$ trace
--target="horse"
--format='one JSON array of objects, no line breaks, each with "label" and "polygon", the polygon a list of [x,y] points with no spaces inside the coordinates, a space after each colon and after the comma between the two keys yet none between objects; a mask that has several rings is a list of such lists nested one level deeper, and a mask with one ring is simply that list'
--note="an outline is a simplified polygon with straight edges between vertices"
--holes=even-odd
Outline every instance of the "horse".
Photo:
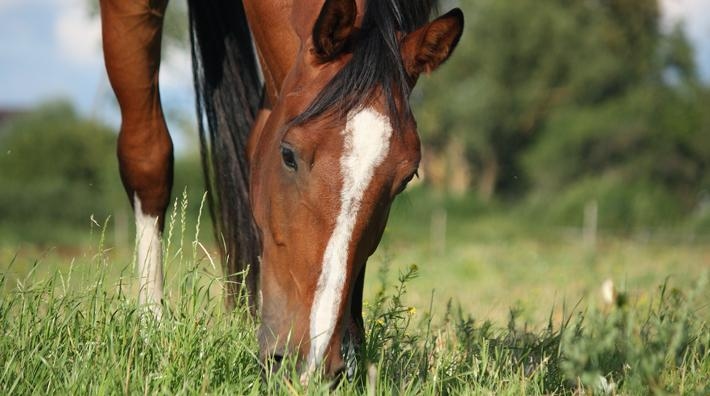
[{"label": "horse", "polygon": [[[190,37],[201,149],[210,208],[222,254],[226,281],[225,305],[232,308],[242,287],[251,310],[261,317],[257,333],[260,359],[275,371],[285,356],[295,356],[303,380],[319,369],[332,378],[347,370],[345,353],[357,349],[364,339],[362,304],[365,264],[380,242],[393,200],[416,177],[421,155],[420,140],[408,99],[420,75],[434,71],[450,56],[462,35],[463,13],[457,8],[429,22],[434,5],[432,0],[189,0]],[[167,0],[100,0],[105,64],[110,82],[118,100],[122,120],[117,147],[121,178],[134,211],[136,220],[139,302],[160,318],[162,294],[161,236],[172,183],[173,157],[172,145],[161,107],[158,80],[162,23]]]}]

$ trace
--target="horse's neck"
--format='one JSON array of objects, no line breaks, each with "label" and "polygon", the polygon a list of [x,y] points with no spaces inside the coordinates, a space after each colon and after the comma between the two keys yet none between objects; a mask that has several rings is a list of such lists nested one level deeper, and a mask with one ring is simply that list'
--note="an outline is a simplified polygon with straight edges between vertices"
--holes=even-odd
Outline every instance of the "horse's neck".
[{"label": "horse's neck", "polygon": [[[265,82],[267,98],[271,104],[275,103],[285,78],[292,67],[297,56],[302,39],[306,38],[310,33],[312,28],[325,0],[243,0],[244,6],[255,43]],[[365,0],[357,0],[358,12],[357,26],[364,13]]]},{"label": "horse's neck", "polygon": [[270,103],[274,103],[277,97],[284,79],[290,69],[297,54],[300,42],[290,23],[290,16],[294,0],[244,0],[243,2],[251,30],[253,35],[265,81],[267,95]]}]

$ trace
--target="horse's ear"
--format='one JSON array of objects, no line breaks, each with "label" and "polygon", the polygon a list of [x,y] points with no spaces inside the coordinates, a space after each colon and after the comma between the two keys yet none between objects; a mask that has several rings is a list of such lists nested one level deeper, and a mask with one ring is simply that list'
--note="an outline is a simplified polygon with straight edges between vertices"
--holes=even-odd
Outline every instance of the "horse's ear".
[{"label": "horse's ear", "polygon": [[464,21],[463,13],[460,9],[455,8],[444,15],[408,34],[404,39],[401,49],[404,66],[409,76],[416,79],[422,72],[430,73],[446,61],[456,46],[462,34]]},{"label": "horse's ear", "polygon": [[314,50],[317,57],[324,62],[332,60],[341,54],[347,47],[355,28],[354,24],[357,14],[357,6],[355,0],[326,0],[316,21],[313,30],[312,35]]}]

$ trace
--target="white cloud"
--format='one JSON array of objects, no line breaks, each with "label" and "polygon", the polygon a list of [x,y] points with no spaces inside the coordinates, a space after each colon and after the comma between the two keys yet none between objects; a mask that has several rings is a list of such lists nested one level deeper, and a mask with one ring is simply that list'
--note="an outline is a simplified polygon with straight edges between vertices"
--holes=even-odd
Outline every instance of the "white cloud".
[{"label": "white cloud", "polygon": [[189,50],[184,48],[169,47],[163,49],[163,56],[160,73],[160,81],[161,97],[164,107],[168,112],[168,119],[171,111],[178,111],[184,114],[192,114],[194,111],[194,97],[192,73],[192,65]]},{"label": "white cloud", "polygon": [[101,29],[99,17],[93,18],[89,16],[85,0],[65,0],[59,7],[54,27],[54,31],[58,52],[64,60],[80,66],[95,66],[102,61],[101,52]]},{"label": "white cloud", "polygon": [[661,8],[663,16],[663,23],[666,27],[670,27],[679,22],[683,22],[690,33],[694,34],[704,30],[706,34],[710,34],[710,20],[710,0],[661,0]]},{"label": "white cloud", "polygon": [[0,12],[7,11],[5,10],[16,8],[23,5],[27,5],[28,3],[32,3],[32,1],[30,0],[25,1],[21,0],[4,0],[0,1]]},{"label": "white cloud", "polygon": [[191,57],[188,49],[169,47],[163,49],[163,56],[161,64],[160,77],[161,86],[180,89],[192,89],[192,78]]},{"label": "white cloud", "polygon": [[710,0],[661,0],[661,7],[663,18],[662,24],[665,29],[669,29],[679,22],[683,24],[686,33],[689,39],[696,51],[696,57],[701,75],[706,81],[710,81]]}]

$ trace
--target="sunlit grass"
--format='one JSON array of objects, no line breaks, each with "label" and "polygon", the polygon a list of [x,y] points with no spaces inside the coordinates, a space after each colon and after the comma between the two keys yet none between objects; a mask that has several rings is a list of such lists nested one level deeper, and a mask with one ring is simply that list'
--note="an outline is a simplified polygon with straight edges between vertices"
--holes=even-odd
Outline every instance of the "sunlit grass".
[{"label": "sunlit grass", "polygon": [[[554,305],[556,318],[560,320],[562,303],[573,304],[582,299],[584,306],[597,300],[600,285],[608,278],[627,291],[633,300],[647,301],[666,280],[681,288],[689,288],[702,272],[710,269],[710,239],[706,236],[687,241],[657,237],[645,237],[632,234],[618,235],[601,231],[595,249],[585,245],[581,230],[538,226],[504,209],[487,209],[476,203],[475,198],[445,199],[420,190],[412,192],[394,203],[390,221],[379,249],[368,263],[366,286],[375,283],[379,266],[390,266],[393,274],[413,264],[418,265],[421,276],[412,281],[407,302],[421,310],[428,307],[434,290],[434,314],[443,314],[445,305],[450,299],[477,318],[492,320],[501,325],[506,323],[510,306],[520,308],[522,317],[536,325],[543,325]],[[445,246],[435,246],[430,231],[436,210],[448,212]],[[365,294],[371,297],[373,289]]]},{"label": "sunlit grass", "polygon": [[[583,389],[599,394],[708,394],[710,371],[710,344],[707,251],[698,245],[656,246],[627,239],[603,239],[595,252],[588,251],[578,241],[507,234],[498,241],[460,219],[451,219],[456,230],[442,253],[431,250],[428,231],[416,230],[425,237],[418,239],[396,239],[397,231],[410,238],[416,233],[401,229],[407,222],[396,211],[380,251],[370,263],[365,311],[367,340],[358,357],[354,380],[339,382],[335,393],[500,394],[526,394],[575,393]],[[215,249],[201,243],[201,225],[186,219],[186,198],[179,196],[168,219],[165,248],[167,280],[165,314],[158,324],[135,303],[136,285],[130,249],[116,250],[102,237],[106,221],[96,222],[91,245],[70,251],[4,247],[0,256],[0,394],[56,393],[279,394],[327,394],[334,384],[319,377],[302,386],[292,360],[284,364],[281,373],[266,376],[257,357],[256,323],[243,308],[226,314],[221,301],[222,281]],[[615,280],[618,294],[605,302],[599,295],[599,288],[606,277]]]}]

